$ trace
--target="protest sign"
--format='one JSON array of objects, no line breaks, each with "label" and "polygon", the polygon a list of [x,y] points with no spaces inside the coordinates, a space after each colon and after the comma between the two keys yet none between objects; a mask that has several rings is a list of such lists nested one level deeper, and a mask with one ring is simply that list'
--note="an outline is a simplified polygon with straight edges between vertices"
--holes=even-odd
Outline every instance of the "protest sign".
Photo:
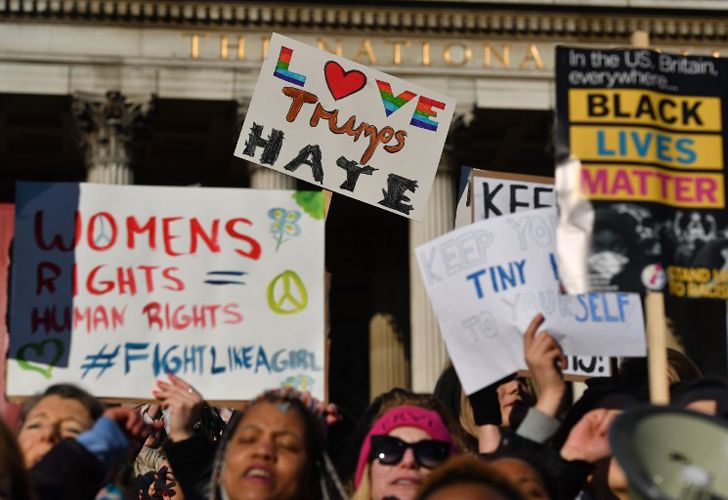
[{"label": "protest sign", "polygon": [[553,179],[546,177],[482,170],[473,170],[473,178],[471,182],[473,193],[473,220],[476,221],[524,210],[534,209],[555,206]]},{"label": "protest sign", "polygon": [[75,382],[98,396],[120,398],[150,398],[153,379],[171,371],[185,378],[210,400],[245,400],[266,389],[288,385],[312,392],[318,398],[324,397],[324,246],[323,201],[321,193],[279,191],[73,184],[18,183],[13,270],[21,279],[13,280],[8,371],[8,394],[19,396],[31,395],[56,382]]},{"label": "protest sign", "polygon": [[460,228],[473,223],[472,210],[472,190],[471,186],[473,169],[462,165],[461,169],[455,209],[455,217],[454,228]]},{"label": "protest sign", "polygon": [[417,220],[422,219],[454,110],[455,100],[430,90],[274,33],[251,100],[235,151],[236,156],[404,216]]},{"label": "protest sign", "polygon": [[[527,175],[513,173],[481,170],[475,169],[473,173],[471,184],[473,192],[472,197],[474,201],[472,208],[475,222],[493,217],[525,210],[555,206],[553,179],[547,177]],[[566,378],[573,380],[581,380],[588,377],[597,376],[611,376],[611,365],[608,358],[600,356],[567,356],[567,366],[562,370]]]},{"label": "protest sign", "polygon": [[420,269],[450,355],[466,392],[470,394],[524,367],[523,341],[522,334],[536,313],[544,313],[544,326],[570,355],[610,356],[641,356],[645,354],[644,326],[640,299],[636,295],[622,293],[608,294],[560,295],[555,252],[556,211],[552,208],[543,208],[487,219],[451,232],[416,249]]},{"label": "protest sign", "polygon": [[728,63],[722,58],[674,55],[645,49],[603,50],[560,47],[557,51],[557,197],[561,215],[558,238],[558,251],[562,280],[568,292],[664,290],[674,297],[728,299],[728,215],[725,210],[725,186],[724,165],[726,142],[723,126],[727,118],[725,100],[728,89]]},{"label": "protest sign", "polygon": [[0,397],[0,418],[5,418],[7,424],[14,424],[17,407],[13,408],[7,403],[5,395],[6,377],[6,358],[8,346],[8,332],[6,320],[6,315],[8,303],[7,291],[9,278],[8,274],[10,262],[10,250],[14,227],[14,205],[2,203],[0,207],[0,389],[2,393]]}]

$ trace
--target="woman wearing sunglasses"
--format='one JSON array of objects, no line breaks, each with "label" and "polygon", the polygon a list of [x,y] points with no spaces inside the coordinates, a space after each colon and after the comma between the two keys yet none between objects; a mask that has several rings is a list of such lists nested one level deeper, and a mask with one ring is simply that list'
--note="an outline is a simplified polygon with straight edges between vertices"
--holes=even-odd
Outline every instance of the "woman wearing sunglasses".
[{"label": "woman wearing sunglasses", "polygon": [[356,492],[351,500],[410,500],[414,497],[424,478],[437,466],[459,451],[446,424],[437,412],[413,405],[404,405],[389,409],[374,424],[364,440],[360,451],[355,478]]}]

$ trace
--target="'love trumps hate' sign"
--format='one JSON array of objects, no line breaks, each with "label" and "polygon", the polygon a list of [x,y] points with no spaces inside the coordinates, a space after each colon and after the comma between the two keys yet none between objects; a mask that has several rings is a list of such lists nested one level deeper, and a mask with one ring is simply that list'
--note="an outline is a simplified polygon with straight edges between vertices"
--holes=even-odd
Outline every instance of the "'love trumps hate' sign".
[{"label": "'love trumps hate' sign", "polygon": [[455,100],[411,83],[274,33],[270,43],[269,55],[263,64],[235,151],[235,155],[292,176],[416,220],[422,220],[455,106]]}]

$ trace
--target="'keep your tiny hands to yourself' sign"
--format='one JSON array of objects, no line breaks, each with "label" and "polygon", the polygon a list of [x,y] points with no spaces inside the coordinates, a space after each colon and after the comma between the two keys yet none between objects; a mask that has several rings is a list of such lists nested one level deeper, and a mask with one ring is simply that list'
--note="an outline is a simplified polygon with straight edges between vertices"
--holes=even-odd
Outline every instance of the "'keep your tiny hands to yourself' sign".
[{"label": "'keep your tiny hands to yourself' sign", "polygon": [[[472,188],[472,206],[473,220],[477,221],[512,213],[528,210],[555,206],[553,178],[473,169],[470,184]],[[579,380],[587,377],[611,375],[611,367],[609,358],[601,356],[567,356],[567,365],[563,371],[566,376],[573,380]]]},{"label": "'keep your tiny hands to yourself' sign", "polygon": [[531,320],[538,312],[546,316],[543,328],[551,333],[569,355],[606,356],[643,356],[646,351],[641,301],[637,295],[620,293],[607,294],[561,295],[559,288],[559,279],[555,253],[555,235],[557,216],[554,208],[541,208],[478,221],[418,247],[416,252],[425,286],[436,314],[450,355],[466,393],[470,394],[524,368],[523,333]]}]

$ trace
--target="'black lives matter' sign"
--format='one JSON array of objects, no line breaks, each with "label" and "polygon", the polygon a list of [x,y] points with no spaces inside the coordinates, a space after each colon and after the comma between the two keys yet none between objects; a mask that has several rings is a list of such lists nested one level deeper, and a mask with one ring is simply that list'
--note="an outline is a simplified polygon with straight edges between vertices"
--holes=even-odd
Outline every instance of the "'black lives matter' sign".
[{"label": "'black lives matter' sign", "polygon": [[728,299],[728,215],[725,211],[726,94],[728,90],[728,61],[722,58],[674,55],[644,49],[600,50],[561,47],[557,49],[557,195],[560,212],[559,255],[562,280],[569,292],[664,290],[675,297]]}]

